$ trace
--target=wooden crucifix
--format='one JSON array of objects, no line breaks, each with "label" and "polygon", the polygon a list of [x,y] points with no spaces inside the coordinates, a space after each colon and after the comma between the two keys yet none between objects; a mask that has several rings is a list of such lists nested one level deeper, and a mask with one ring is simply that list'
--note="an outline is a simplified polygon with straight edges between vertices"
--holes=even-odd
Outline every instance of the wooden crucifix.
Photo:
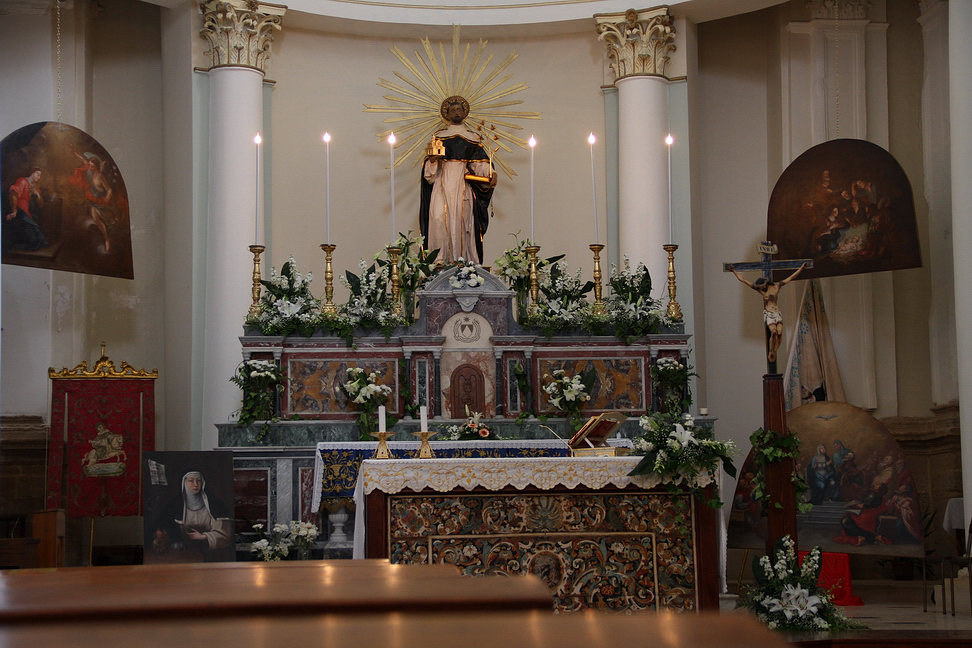
[{"label": "wooden crucifix", "polygon": [[[782,375],[777,372],[777,353],[782,339],[783,325],[777,299],[780,289],[799,275],[802,270],[812,266],[812,259],[800,260],[774,261],[770,258],[779,250],[768,241],[763,241],[756,249],[762,256],[762,261],[731,264],[724,264],[724,272],[731,272],[742,282],[760,293],[763,299],[763,313],[766,330],[767,372],[763,377],[763,426],[766,431],[785,436],[790,434],[786,425],[784,392]],[[766,555],[771,555],[776,541],[785,535],[789,535],[793,541],[797,543],[796,507],[795,494],[791,478],[793,471],[793,460],[788,458],[766,465],[764,477],[767,501],[767,522]],[[737,270],[750,271],[759,270],[763,276],[751,283],[740,275]],[[795,268],[794,272],[778,282],[772,282],[772,271]]]}]

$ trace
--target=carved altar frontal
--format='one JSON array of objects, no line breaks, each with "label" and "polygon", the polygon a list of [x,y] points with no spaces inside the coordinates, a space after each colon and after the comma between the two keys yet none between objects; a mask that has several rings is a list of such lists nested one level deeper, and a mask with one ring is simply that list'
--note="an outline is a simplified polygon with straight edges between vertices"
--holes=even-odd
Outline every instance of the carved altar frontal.
[{"label": "carved altar frontal", "polygon": [[[550,457],[540,458],[369,460],[362,462],[355,495],[359,513],[356,519],[355,557],[387,558],[393,563],[423,564],[454,563],[463,573],[471,576],[536,574],[550,587],[556,611],[591,609],[610,611],[698,611],[718,608],[718,513],[681,489],[671,489],[656,475],[629,475],[639,457]],[[699,474],[690,484],[715,489],[712,476]]]},{"label": "carved altar frontal", "polygon": [[[466,575],[516,575],[530,573],[538,576],[550,587],[557,611],[574,611],[588,608],[609,611],[668,610],[693,611],[698,609],[696,552],[691,530],[694,526],[694,503],[689,495],[617,491],[528,494],[471,494],[459,495],[399,494],[389,497],[389,555],[391,563],[454,564]],[[675,523],[679,513],[687,519],[685,524]]]}]

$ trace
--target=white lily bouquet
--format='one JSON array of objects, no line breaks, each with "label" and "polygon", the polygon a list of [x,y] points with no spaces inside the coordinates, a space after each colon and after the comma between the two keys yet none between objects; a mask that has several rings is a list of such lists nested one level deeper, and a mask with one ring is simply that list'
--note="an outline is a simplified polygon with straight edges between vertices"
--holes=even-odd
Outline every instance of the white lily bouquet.
[{"label": "white lily bouquet", "polygon": [[806,556],[802,565],[798,565],[794,541],[788,535],[778,540],[774,548],[773,562],[768,556],[756,557],[753,562],[753,572],[757,583],[749,589],[746,597],[739,600],[736,606],[749,609],[755,612],[758,619],[772,629],[796,631],[825,631],[866,628],[863,624],[850,620],[833,602],[829,593],[817,584],[822,563],[820,547],[814,547]]}]

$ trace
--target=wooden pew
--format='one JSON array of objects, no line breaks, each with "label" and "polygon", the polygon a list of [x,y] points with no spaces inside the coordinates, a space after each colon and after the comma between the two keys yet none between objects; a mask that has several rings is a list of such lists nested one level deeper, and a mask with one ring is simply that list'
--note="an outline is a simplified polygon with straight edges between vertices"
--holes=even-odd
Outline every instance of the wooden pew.
[{"label": "wooden pew", "polygon": [[538,577],[472,579],[461,575],[453,565],[394,565],[382,560],[356,561],[339,560],[265,563],[218,563],[175,565],[132,565],[44,570],[24,570],[0,574],[0,624],[44,621],[111,620],[128,615],[147,617],[226,616],[340,612],[465,611],[552,609],[551,593]]},{"label": "wooden pew", "polygon": [[106,646],[151,648],[184,645],[260,648],[272,646],[298,646],[302,648],[381,647],[406,648],[686,648],[782,648],[788,645],[783,636],[773,632],[748,615],[688,614],[665,613],[625,615],[588,612],[562,615],[538,611],[438,613],[442,609],[413,614],[381,613],[195,618],[172,620],[138,620],[117,618],[114,622],[0,625],[0,645],[15,647],[31,645],[65,648],[102,648]]}]

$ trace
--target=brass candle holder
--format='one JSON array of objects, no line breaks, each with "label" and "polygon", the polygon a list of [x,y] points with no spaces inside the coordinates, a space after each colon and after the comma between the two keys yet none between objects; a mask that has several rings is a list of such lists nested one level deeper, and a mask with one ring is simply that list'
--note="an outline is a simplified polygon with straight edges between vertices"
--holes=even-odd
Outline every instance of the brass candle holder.
[{"label": "brass candle holder", "polygon": [[539,295],[539,285],[537,269],[537,254],[540,250],[540,246],[534,245],[529,245],[524,248],[527,253],[529,258],[530,286],[530,299],[529,314],[535,314],[537,307],[537,303]]},{"label": "brass candle holder", "polygon": [[392,458],[387,442],[388,438],[394,435],[394,432],[388,431],[371,432],[370,436],[377,438],[379,443],[372,458],[379,459],[388,459]]},{"label": "brass candle holder", "polygon": [[248,312],[247,319],[253,319],[258,318],[262,311],[259,302],[261,294],[261,275],[260,256],[265,250],[265,246],[253,244],[249,246],[249,250],[253,255],[252,286],[251,294],[252,296],[252,303]]},{"label": "brass candle holder", "polygon": [[400,277],[398,263],[402,249],[394,245],[392,245],[386,248],[389,256],[390,266],[390,275],[392,287],[392,293],[391,297],[392,303],[392,313],[397,316],[403,315],[403,308],[399,298],[400,294]]},{"label": "brass candle holder", "polygon": [[319,245],[325,254],[326,261],[325,274],[325,300],[321,307],[321,312],[327,314],[334,314],[338,311],[332,301],[333,295],[333,280],[332,255],[337,246],[328,243]]},{"label": "brass candle holder", "polygon": [[674,262],[674,252],[678,249],[678,245],[672,244],[667,244],[662,247],[668,254],[668,284],[669,302],[667,310],[668,317],[676,321],[682,321],[682,314],[680,306],[676,300],[676,276]]},{"label": "brass candle holder", "polygon": [[595,314],[604,314],[606,311],[606,307],[602,300],[602,274],[600,264],[600,252],[606,247],[601,244],[592,244],[589,246],[593,253],[593,272],[595,300],[592,309]]},{"label": "brass candle holder", "polygon": [[412,435],[417,437],[420,439],[421,443],[419,451],[419,458],[422,459],[434,458],[435,456],[428,439],[438,433],[427,430],[422,431],[412,433]]}]

